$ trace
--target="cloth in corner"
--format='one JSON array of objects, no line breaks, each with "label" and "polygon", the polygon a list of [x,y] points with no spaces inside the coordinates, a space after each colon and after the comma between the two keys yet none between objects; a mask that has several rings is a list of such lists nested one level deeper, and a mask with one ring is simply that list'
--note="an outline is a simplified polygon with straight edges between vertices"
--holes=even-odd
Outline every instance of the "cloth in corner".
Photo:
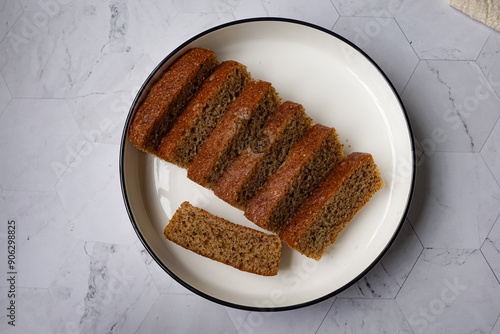
[{"label": "cloth in corner", "polygon": [[463,12],[468,15],[474,19],[483,23],[489,26],[498,31],[500,31],[500,0],[449,0],[449,4],[453,7]]}]

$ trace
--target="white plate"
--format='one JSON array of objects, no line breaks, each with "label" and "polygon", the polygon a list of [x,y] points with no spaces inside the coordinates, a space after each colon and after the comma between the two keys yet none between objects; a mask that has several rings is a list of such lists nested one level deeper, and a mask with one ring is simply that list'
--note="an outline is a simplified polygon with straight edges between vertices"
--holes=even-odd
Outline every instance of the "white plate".
[{"label": "white plate", "polygon": [[[309,305],[334,295],[351,285],[375,265],[393,241],[401,226],[408,208],[413,188],[415,168],[412,134],[404,108],[394,88],[376,64],[365,54],[349,42],[332,32],[306,23],[283,19],[264,19],[260,18],[229,23],[204,32],[184,43],[161,62],[146,81],[133,104],[123,133],[120,163],[121,180],[125,203],[135,230],[146,248],[162,268],[180,283],[205,298],[225,305],[248,310],[284,310]],[[355,217],[320,261],[313,261],[284,245],[278,276],[263,277],[241,271],[190,252],[164,239],[163,231],[173,213],[184,200],[241,225],[258,228],[244,217],[242,212],[230,206],[187,178],[186,171],[135,149],[127,139],[127,129],[134,112],[155,81],[178,56],[188,49],[195,46],[213,49],[221,61],[231,59],[244,63],[255,78],[271,82],[284,100],[288,99],[302,104],[315,122],[335,127],[345,147],[345,153],[360,151],[372,153],[386,184]]]}]

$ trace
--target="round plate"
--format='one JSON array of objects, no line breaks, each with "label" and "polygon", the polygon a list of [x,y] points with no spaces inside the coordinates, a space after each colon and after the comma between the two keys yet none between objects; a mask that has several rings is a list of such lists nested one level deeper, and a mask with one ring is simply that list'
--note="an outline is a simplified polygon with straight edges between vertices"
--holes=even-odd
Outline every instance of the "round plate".
[{"label": "round plate", "polygon": [[[335,295],[355,282],[374,266],[394,240],[404,220],[412,194],[415,172],[414,148],[410,126],[401,101],[392,85],[377,65],[364,53],[350,42],[332,32],[310,24],[286,19],[261,18],[231,22],[206,31],[185,42],[164,59],[150,75],[140,90],[131,108],[124,130],[121,146],[120,168],[123,196],[132,223],[141,241],[160,266],[178,282],[201,296],[224,305],[249,310],[269,311],[291,309],[309,305]],[[235,223],[260,229],[244,217],[243,212],[232,207],[186,177],[186,171],[134,148],[128,140],[128,127],[134,113],[152,86],[177,57],[193,46],[212,49],[221,61],[232,59],[246,65],[254,78],[271,82],[283,99],[301,103],[314,121],[335,128],[345,147],[346,154],[356,151],[371,153],[380,170],[385,185],[353,219],[319,261],[310,259],[284,245],[278,276],[265,277],[241,271],[198,255],[180,247],[164,238],[163,231],[175,211],[184,200]]]}]

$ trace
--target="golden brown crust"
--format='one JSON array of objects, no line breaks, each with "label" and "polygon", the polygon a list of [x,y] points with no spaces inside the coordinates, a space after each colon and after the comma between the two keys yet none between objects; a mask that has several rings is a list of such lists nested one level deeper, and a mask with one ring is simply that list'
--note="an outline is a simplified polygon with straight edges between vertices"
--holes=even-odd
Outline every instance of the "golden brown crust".
[{"label": "golden brown crust", "polygon": [[[272,115],[264,126],[262,138],[258,138],[257,141],[243,151],[234,162],[226,171],[217,184],[214,193],[220,198],[232,205],[240,209],[244,210],[248,201],[255,193],[247,188],[251,186],[258,188],[253,191],[256,191],[263,184],[269,175],[264,175],[261,182],[254,181],[261,175],[257,175],[262,168],[257,168],[267,157],[271,148],[279,150],[285,150],[282,155],[284,159],[289,150],[293,145],[313,124],[312,120],[306,115],[303,106],[297,103],[290,101],[285,101],[280,106],[277,112]],[[294,132],[292,140],[287,141],[286,134],[286,130]],[[282,161],[278,161],[275,167],[267,171],[272,174]],[[295,124],[291,124],[295,118],[302,118]],[[273,146],[277,140],[281,146],[278,148]],[[247,198],[243,198],[246,191],[251,191]],[[299,127],[302,122],[304,124],[303,128]],[[289,127],[293,125],[297,126],[294,129]],[[255,185],[248,183],[258,183]]]},{"label": "golden brown crust", "polygon": [[176,212],[164,230],[164,237],[175,243],[198,254],[211,259],[234,267],[240,270],[264,276],[273,276],[277,274],[280,260],[282,243],[277,235],[270,235],[245,226],[239,225],[213,215],[207,211],[193,206],[185,201]]},{"label": "golden brown crust", "polygon": [[347,179],[363,160],[368,159],[372,156],[367,153],[354,152],[346,156],[335,170],[331,172],[327,178],[311,195],[303,204],[288,224],[280,236],[286,243],[292,247],[296,246],[301,237],[313,222],[312,218],[318,214],[333,193],[337,192],[343,182]]},{"label": "golden brown crust", "polygon": [[[246,85],[241,92],[231,105],[229,109],[212,132],[191,164],[188,170],[187,176],[193,181],[207,188],[212,189],[225,170],[224,165],[229,165],[239,154],[244,147],[233,147],[243,144],[238,142],[245,142],[249,140],[248,137],[257,134],[246,131],[251,121],[254,129],[256,126],[259,130],[269,115],[275,112],[280,101],[278,96],[270,82],[257,80]],[[267,107],[261,105],[265,102],[265,98],[271,101]]]},{"label": "golden brown crust", "polygon": [[199,48],[192,48],[184,54],[172,65],[158,82],[154,85],[144,101],[139,108],[130,126],[129,133],[129,138],[132,144],[139,149],[150,153],[154,152],[164,134],[169,131],[175,120],[185,107],[194,94],[199,88],[204,80],[209,76],[219,63],[214,52],[210,50]]},{"label": "golden brown crust", "polygon": [[[179,117],[170,131],[162,139],[156,153],[157,156],[165,160],[176,164],[182,167],[187,168],[192,161],[180,161],[177,155],[177,151],[183,144],[183,140],[189,133],[191,129],[197,125],[196,122],[203,119],[204,113],[211,104],[215,103],[214,99],[219,95],[227,79],[237,71],[246,73],[246,66],[234,61],[225,61],[206,79],[196,96],[191,100],[186,108]],[[192,143],[193,147],[196,144]]]},{"label": "golden brown crust", "polygon": [[[276,173],[272,175],[252,199],[248,204],[245,210],[245,216],[251,221],[261,227],[276,233],[280,233],[279,229],[272,225],[281,223],[283,227],[285,222],[275,222],[276,211],[283,200],[290,196],[292,184],[297,183],[302,184],[309,183],[309,181],[305,181],[301,183],[299,179],[301,176],[308,177],[307,172],[303,169],[324,146],[324,142],[331,136],[336,136],[335,129],[319,124],[315,124],[292,149],[289,154],[286,160]],[[332,155],[339,155],[343,157],[343,147],[341,152],[328,152]],[[314,185],[308,185],[303,188],[310,188]],[[336,164],[339,159],[334,159]],[[292,212],[294,208],[288,208]],[[288,211],[285,215],[292,213]]]},{"label": "golden brown crust", "polygon": [[223,176],[219,181],[214,191],[215,195],[230,204],[244,211],[245,206],[239,203],[238,198],[239,192],[253,172],[256,165],[260,162],[262,154],[252,154],[250,150],[245,150],[226,171]]},{"label": "golden brown crust", "polygon": [[309,257],[319,260],[326,249],[336,238],[340,232],[354,216],[368,201],[371,196],[384,185],[377,171],[375,181],[377,184],[372,185],[373,189],[364,196],[362,200],[356,204],[352,203],[345,211],[349,213],[342,217],[342,221],[333,229],[333,233],[323,240],[323,245],[320,245],[320,250],[316,252],[308,252],[301,248],[301,240],[310,230],[314,224],[318,224],[317,218],[323,211],[328,202],[339,192],[341,188],[353,174],[363,163],[368,162],[374,165],[372,156],[367,153],[355,152],[346,156],[343,160],[314,191],[304,202],[291,219],[285,228],[280,234],[280,237],[291,247],[299,251]]},{"label": "golden brown crust", "polygon": [[[273,115],[265,125],[264,132],[267,137],[271,139],[275,139],[277,135],[281,133],[288,124],[288,122],[292,117],[298,113],[304,112],[304,108],[301,104],[290,101],[286,101],[281,104],[278,112]],[[311,123],[312,126],[312,120]]]}]

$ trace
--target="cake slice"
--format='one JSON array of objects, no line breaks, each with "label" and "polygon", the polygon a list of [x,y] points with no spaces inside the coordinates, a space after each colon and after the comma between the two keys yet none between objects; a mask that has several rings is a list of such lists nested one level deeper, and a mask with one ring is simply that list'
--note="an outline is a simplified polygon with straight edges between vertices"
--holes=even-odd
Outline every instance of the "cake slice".
[{"label": "cake slice", "polygon": [[193,48],[181,56],[167,71],[159,81],[154,85],[137,111],[134,117],[129,130],[129,138],[131,142],[136,148],[149,153],[154,153],[162,138],[170,129],[179,115],[186,107],[189,102],[201,86],[203,82],[215,69],[219,64],[214,52],[210,50],[199,48]]},{"label": "cake slice", "polygon": [[238,95],[245,85],[251,81],[251,76],[244,65],[234,61],[225,61],[206,79],[199,91],[179,117],[170,131],[163,137],[156,153],[158,157],[184,168],[188,168],[203,144],[224,114],[225,114],[231,103]]},{"label": "cake slice", "polygon": [[281,241],[277,235],[272,235],[230,222],[222,218],[213,215],[184,201],[176,212],[164,230],[165,237],[177,244],[198,254],[234,267],[240,270],[264,276],[272,276],[277,274],[281,255]]},{"label": "cake slice", "polygon": [[191,164],[188,170],[187,175],[191,180],[209,189],[213,189],[220,178],[228,167],[235,159],[240,154],[242,150],[248,146],[251,140],[259,135],[267,119],[277,110],[281,100],[278,94],[269,82],[258,80],[252,82],[245,86],[239,95],[234,101],[219,123],[212,132]]},{"label": "cake slice", "polygon": [[334,242],[338,235],[354,216],[369,200],[373,194],[382,188],[384,184],[371,155],[367,153],[360,153],[356,152],[348,155],[329,175],[302,205],[279,236],[291,247],[311,258],[319,260],[329,246]]},{"label": "cake slice", "polygon": [[285,101],[280,106],[277,112],[273,114],[265,125],[260,137],[256,138],[254,142],[242,152],[224,173],[215,187],[214,192],[218,197],[235,207],[244,210],[248,202],[262,186],[272,173],[276,171],[285,159],[291,148],[295,145],[305,132],[312,128],[313,122],[306,113],[302,105],[289,101]]},{"label": "cake slice", "polygon": [[281,232],[289,218],[314,189],[343,158],[343,147],[335,130],[320,124],[315,124],[290,151],[282,166],[269,178],[248,204],[244,214],[249,220],[261,227],[275,233]]}]

